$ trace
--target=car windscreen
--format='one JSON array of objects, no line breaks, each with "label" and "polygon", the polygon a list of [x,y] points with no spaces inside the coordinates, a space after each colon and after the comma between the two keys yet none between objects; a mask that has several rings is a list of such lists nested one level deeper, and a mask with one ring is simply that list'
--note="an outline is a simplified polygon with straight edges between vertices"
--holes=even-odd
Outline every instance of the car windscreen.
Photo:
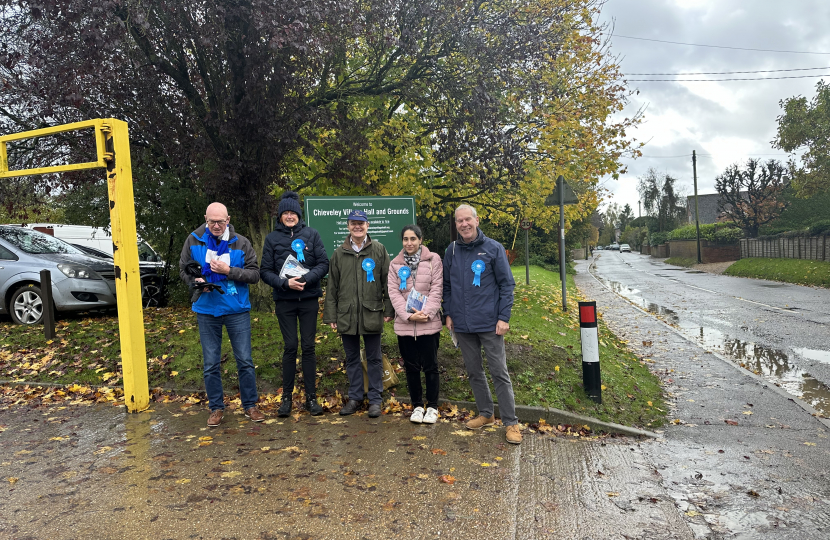
[{"label": "car windscreen", "polygon": [[22,227],[0,227],[0,238],[12,244],[23,251],[30,254],[49,254],[60,253],[81,254],[82,252],[76,248],[65,242],[48,235]]},{"label": "car windscreen", "polygon": [[157,261],[157,256],[154,250],[147,243],[142,240],[138,240],[138,256],[140,261]]}]

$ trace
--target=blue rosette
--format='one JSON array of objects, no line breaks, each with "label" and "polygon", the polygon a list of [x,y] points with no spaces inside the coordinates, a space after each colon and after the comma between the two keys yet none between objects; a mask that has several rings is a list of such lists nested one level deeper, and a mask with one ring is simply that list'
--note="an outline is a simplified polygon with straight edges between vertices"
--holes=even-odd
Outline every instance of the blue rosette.
[{"label": "blue rosette", "polygon": [[305,242],[299,238],[294,240],[291,244],[291,248],[296,252],[298,261],[302,262],[306,261],[305,260],[303,252],[305,248]]},{"label": "blue rosette", "polygon": [[362,262],[362,266],[363,270],[367,272],[367,282],[374,282],[375,280],[373,273],[373,269],[375,268],[376,264],[374,260],[369,257]]},{"label": "blue rosette", "polygon": [[406,290],[406,283],[411,274],[411,269],[405,265],[400,268],[398,272],[398,276],[400,280],[400,284],[399,289],[403,291]]},{"label": "blue rosette", "polygon": [[485,263],[481,260],[477,260],[472,263],[471,268],[474,273],[473,286],[480,286],[480,279],[481,275],[485,268]]}]

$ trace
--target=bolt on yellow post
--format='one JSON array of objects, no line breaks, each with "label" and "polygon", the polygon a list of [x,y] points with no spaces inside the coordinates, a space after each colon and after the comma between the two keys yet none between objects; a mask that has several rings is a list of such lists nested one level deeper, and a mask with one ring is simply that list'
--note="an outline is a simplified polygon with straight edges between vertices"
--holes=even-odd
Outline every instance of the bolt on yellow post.
[{"label": "bolt on yellow post", "polygon": [[[125,399],[125,403],[129,412],[138,412],[149,408],[149,395],[138,255],[133,188],[128,129],[127,122],[115,119],[96,119],[86,121],[0,136],[0,179],[20,176],[37,175],[100,168],[106,168],[113,245],[118,317]],[[94,129],[97,161],[21,170],[9,170],[7,143],[48,136],[71,131]]]}]

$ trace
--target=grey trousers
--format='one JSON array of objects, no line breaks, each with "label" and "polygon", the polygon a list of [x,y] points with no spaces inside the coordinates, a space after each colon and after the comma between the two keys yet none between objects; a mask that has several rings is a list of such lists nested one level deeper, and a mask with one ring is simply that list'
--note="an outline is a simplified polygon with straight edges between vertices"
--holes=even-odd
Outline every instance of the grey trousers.
[{"label": "grey trousers", "polygon": [[456,336],[464,361],[469,380],[475,399],[479,415],[490,417],[494,415],[493,400],[486,377],[481,352],[483,347],[487,360],[488,368],[494,384],[496,395],[498,399],[501,419],[505,426],[517,424],[518,420],[515,413],[515,404],[512,383],[507,369],[504,337],[498,335],[494,332],[462,333],[456,332]]}]

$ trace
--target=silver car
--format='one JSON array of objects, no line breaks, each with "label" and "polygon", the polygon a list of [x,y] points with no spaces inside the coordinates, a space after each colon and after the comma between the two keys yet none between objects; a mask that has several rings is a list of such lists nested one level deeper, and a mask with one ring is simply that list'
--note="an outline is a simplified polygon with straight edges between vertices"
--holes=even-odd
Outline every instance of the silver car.
[{"label": "silver car", "polygon": [[40,270],[51,271],[53,301],[56,311],[82,311],[116,307],[114,269],[111,262],[88,256],[71,245],[45,234],[25,228],[0,225],[0,314],[9,312],[14,322],[21,324],[36,324],[41,322],[44,308],[43,295],[40,285]]}]

